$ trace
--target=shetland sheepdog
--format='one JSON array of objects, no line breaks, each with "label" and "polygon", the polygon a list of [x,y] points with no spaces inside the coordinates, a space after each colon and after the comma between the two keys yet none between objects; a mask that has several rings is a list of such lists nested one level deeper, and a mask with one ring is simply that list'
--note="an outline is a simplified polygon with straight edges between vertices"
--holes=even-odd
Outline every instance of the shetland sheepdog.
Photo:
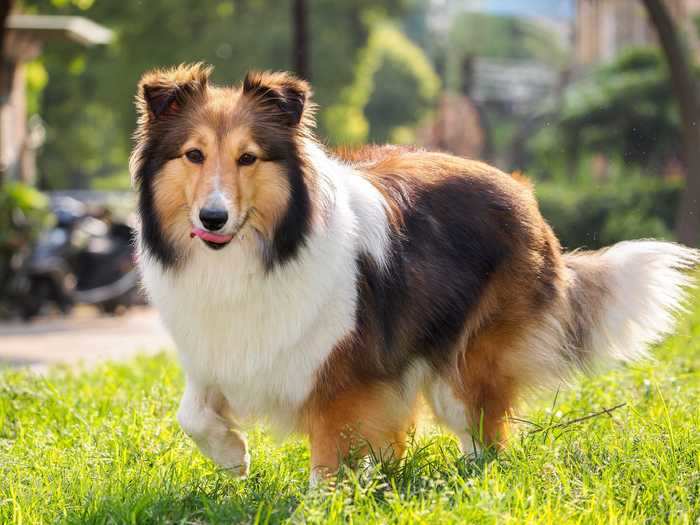
[{"label": "shetland sheepdog", "polygon": [[525,183],[481,162],[410,148],[378,145],[332,153],[314,137],[314,108],[309,84],[287,73],[249,73],[240,86],[222,87],[209,83],[211,68],[198,64],[147,72],[140,81],[136,103],[139,117],[130,167],[138,193],[140,266],[146,290],[176,342],[187,382],[178,412],[178,423],[208,457],[233,474],[246,475],[250,460],[243,427],[250,418],[262,418],[281,431],[299,431],[310,438],[312,482],[333,473],[351,452],[371,450],[401,456],[420,396],[425,399],[439,421],[455,433],[467,455],[485,446],[504,446],[509,415],[525,391],[562,382],[607,360],[630,361],[645,356],[649,346],[674,329],[674,313],[682,307],[690,280],[687,271],[700,262],[699,252],[680,245],[650,240],[623,242],[601,251],[565,253],[538,209],[532,189]]}]

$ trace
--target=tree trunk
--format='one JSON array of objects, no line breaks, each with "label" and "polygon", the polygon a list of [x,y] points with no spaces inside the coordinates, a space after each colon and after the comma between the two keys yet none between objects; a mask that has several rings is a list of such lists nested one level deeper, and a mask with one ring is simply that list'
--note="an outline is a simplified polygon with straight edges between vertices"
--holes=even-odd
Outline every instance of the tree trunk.
[{"label": "tree trunk", "polygon": [[[7,101],[11,88],[7,85],[13,80],[7,77],[8,67],[5,58],[6,22],[14,4],[14,0],[0,0],[0,116],[2,113],[2,109]],[[0,185],[5,177],[6,167],[3,162],[2,137],[2,126],[0,123]]]},{"label": "tree trunk", "polygon": [[5,32],[7,19],[12,9],[14,2],[13,0],[0,0],[0,56],[4,57]]},{"label": "tree trunk", "polygon": [[292,60],[296,74],[300,77],[306,79],[310,79],[309,48],[308,21],[308,14],[306,0],[293,0],[292,5],[293,37],[292,56]]},{"label": "tree trunk", "polygon": [[687,51],[683,41],[666,6],[662,0],[642,0],[651,21],[655,28],[669,67],[673,91],[679,105],[682,127],[683,147],[682,152],[686,170],[686,184],[681,199],[676,222],[676,234],[679,241],[690,246],[698,245],[700,238],[700,98]]}]

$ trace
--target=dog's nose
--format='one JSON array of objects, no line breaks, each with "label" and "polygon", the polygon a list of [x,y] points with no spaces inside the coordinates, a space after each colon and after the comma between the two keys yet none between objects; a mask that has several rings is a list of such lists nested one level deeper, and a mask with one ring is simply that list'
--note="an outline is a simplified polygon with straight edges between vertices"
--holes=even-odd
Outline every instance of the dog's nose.
[{"label": "dog's nose", "polygon": [[200,211],[199,217],[204,227],[211,231],[217,231],[225,225],[228,219],[228,214],[227,210],[220,208],[202,208]]}]

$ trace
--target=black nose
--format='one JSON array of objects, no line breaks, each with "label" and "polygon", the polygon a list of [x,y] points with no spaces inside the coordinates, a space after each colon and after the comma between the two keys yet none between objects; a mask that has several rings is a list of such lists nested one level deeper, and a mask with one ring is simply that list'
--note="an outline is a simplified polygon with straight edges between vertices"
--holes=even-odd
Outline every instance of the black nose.
[{"label": "black nose", "polygon": [[217,208],[204,208],[200,210],[199,217],[204,227],[211,231],[219,230],[228,221],[228,213],[225,209]]}]

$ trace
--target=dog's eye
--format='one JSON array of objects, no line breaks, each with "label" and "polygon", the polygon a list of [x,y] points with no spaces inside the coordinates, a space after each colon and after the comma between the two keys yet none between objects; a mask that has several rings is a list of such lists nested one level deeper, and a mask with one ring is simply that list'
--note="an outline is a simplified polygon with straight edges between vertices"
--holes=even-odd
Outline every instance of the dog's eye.
[{"label": "dog's eye", "polygon": [[204,161],[204,155],[201,150],[197,149],[190,149],[185,154],[186,158],[191,162],[195,164],[202,164]]},{"label": "dog's eye", "polygon": [[244,154],[240,156],[238,160],[238,164],[244,166],[252,165],[257,159],[258,158],[254,155],[249,153],[244,153]]}]

